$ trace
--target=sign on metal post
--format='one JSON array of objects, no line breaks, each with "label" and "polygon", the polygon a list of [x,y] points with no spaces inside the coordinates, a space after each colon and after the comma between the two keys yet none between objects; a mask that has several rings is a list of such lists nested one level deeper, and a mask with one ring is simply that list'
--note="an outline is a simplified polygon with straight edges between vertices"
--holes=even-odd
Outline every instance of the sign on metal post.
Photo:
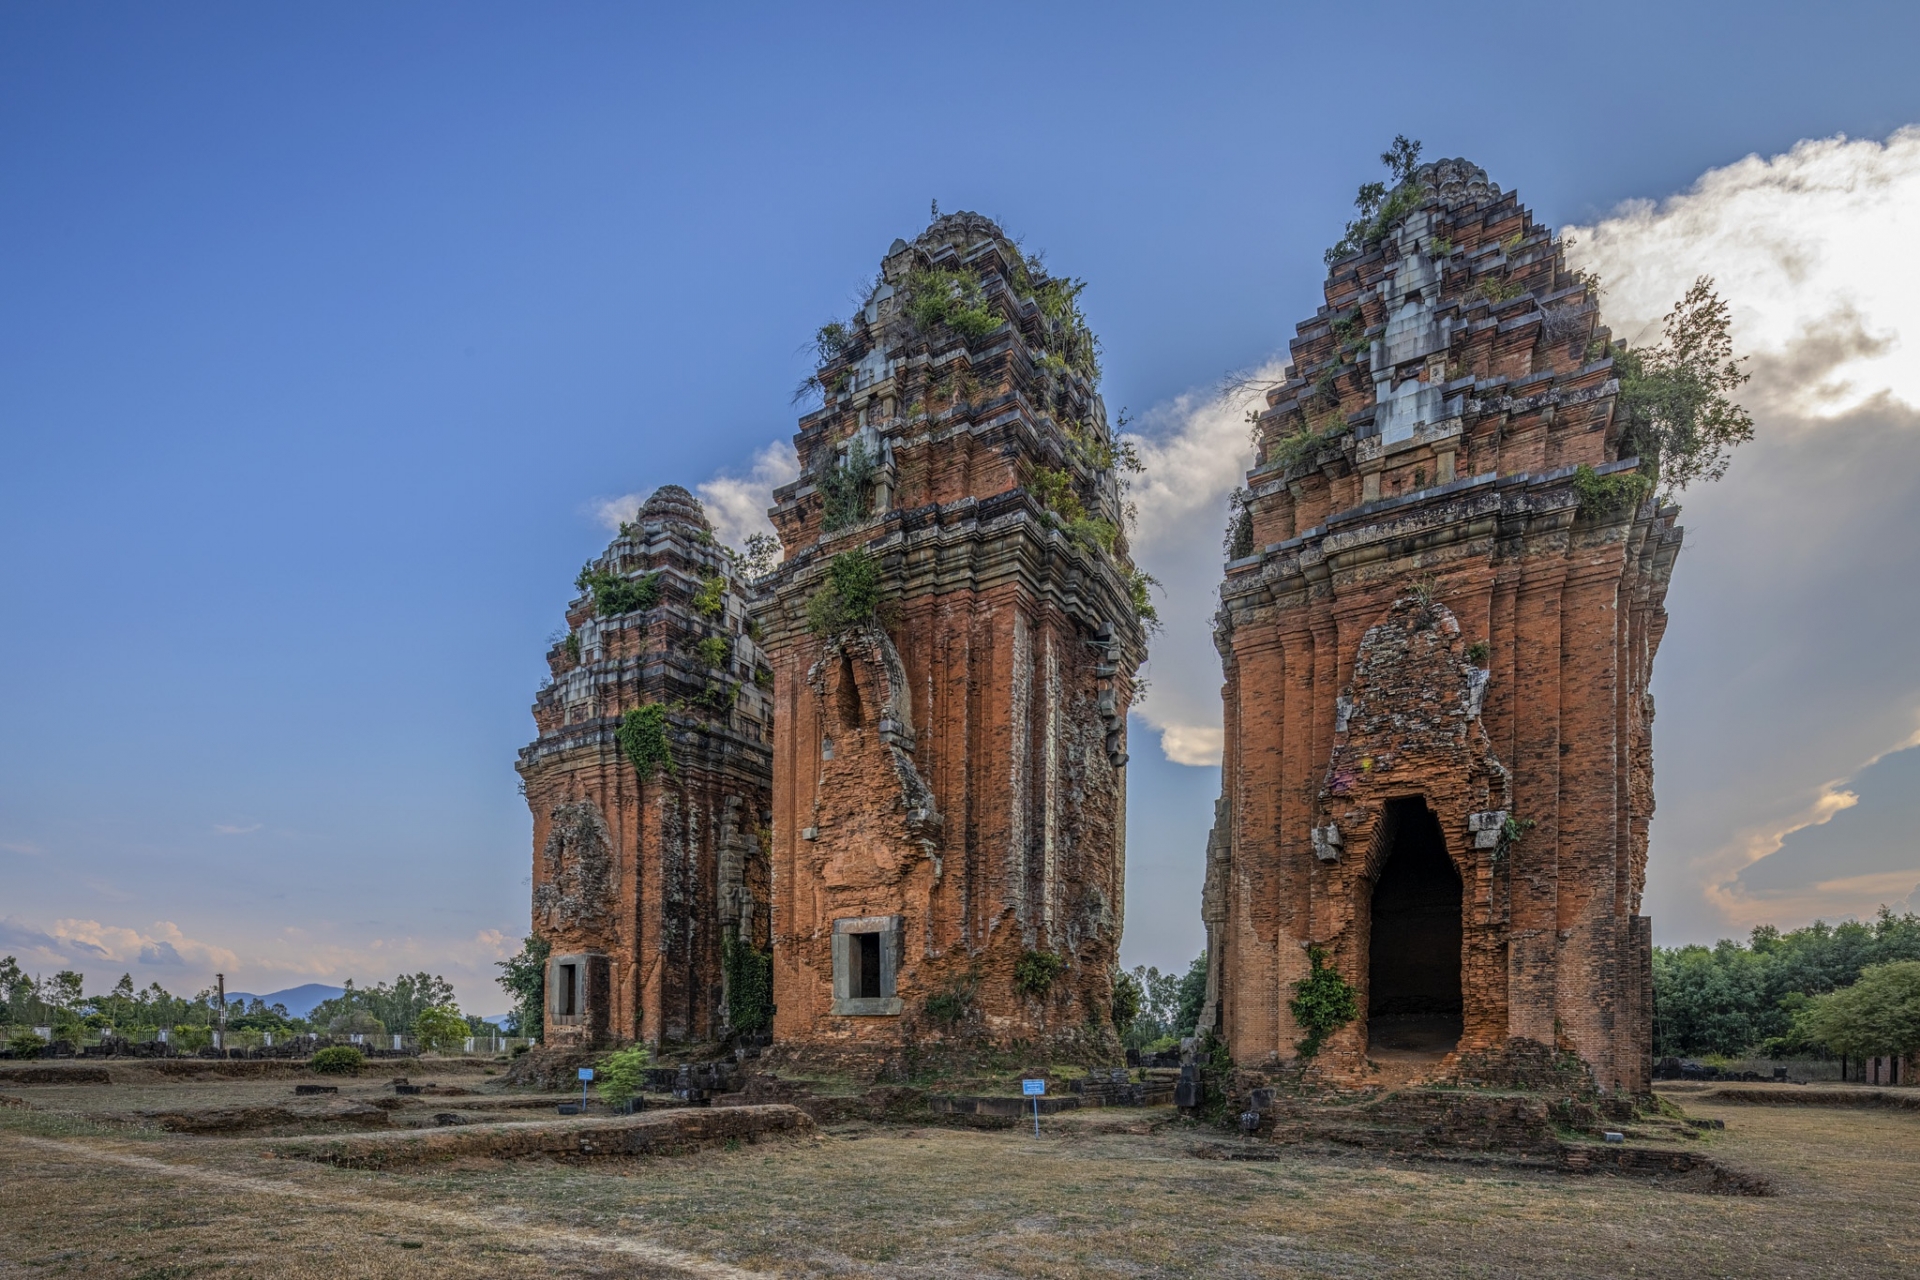
[{"label": "sign on metal post", "polygon": [[584,1067],[579,1069],[578,1076],[582,1084],[582,1094],[581,1113],[585,1115],[588,1105],[588,1085],[594,1078],[594,1069]]},{"label": "sign on metal post", "polygon": [[1039,1098],[1045,1094],[1046,1084],[1045,1079],[1022,1079],[1023,1095],[1033,1098],[1034,1133],[1037,1139],[1040,1135],[1039,1120]]}]

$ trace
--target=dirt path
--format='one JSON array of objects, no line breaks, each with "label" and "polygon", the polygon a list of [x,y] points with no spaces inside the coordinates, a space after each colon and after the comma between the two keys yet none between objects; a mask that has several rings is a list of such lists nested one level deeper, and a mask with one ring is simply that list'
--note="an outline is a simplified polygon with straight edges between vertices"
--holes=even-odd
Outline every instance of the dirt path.
[{"label": "dirt path", "polygon": [[[315,1187],[268,1177],[229,1172],[99,1147],[87,1142],[12,1135],[6,1145],[32,1148],[59,1162],[104,1165],[141,1175],[187,1183],[223,1196],[277,1197],[336,1212],[344,1211],[365,1220],[393,1219],[458,1237],[504,1237],[514,1248],[536,1247],[541,1253],[602,1255],[623,1260],[620,1275],[636,1275],[630,1264],[641,1263],[650,1269],[643,1274],[711,1280],[773,1280],[769,1273],[743,1269],[637,1238],[529,1223],[513,1210],[484,1213],[361,1195],[330,1187]],[[171,1268],[149,1269],[156,1274],[171,1274]],[[2,1162],[20,1169],[17,1158]]]}]

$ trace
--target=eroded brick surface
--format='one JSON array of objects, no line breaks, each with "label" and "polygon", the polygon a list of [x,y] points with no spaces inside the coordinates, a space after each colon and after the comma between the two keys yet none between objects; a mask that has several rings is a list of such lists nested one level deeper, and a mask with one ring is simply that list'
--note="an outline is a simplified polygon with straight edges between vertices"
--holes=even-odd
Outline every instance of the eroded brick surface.
[{"label": "eroded brick surface", "polygon": [[[1123,910],[1125,716],[1145,640],[1132,605],[1123,531],[1109,550],[1073,534],[1037,493],[1036,474],[1046,468],[1094,520],[1123,524],[1106,419],[1087,367],[1061,358],[1058,322],[1034,301],[1034,269],[989,220],[965,213],[940,219],[911,245],[896,241],[844,347],[821,368],[824,407],[802,419],[796,441],[804,477],[774,495],[786,559],[758,607],[774,672],[775,1054],[887,1064],[909,1049],[964,1042],[1051,1042],[1106,1055],[1115,1050],[1108,1009]],[[810,631],[806,611],[834,556],[859,547],[880,559],[887,601],[879,621],[830,636]],[[976,282],[999,327],[969,339],[940,324],[921,329],[902,310],[912,271],[956,271]],[[856,1005],[836,996],[836,931],[893,926],[886,996]],[[825,528],[823,488],[856,446],[879,465],[849,525]],[[1032,950],[1060,957],[1065,969],[1043,997],[1016,989],[1015,966]],[[945,995],[949,1018],[931,1016],[927,999]]]},{"label": "eroded brick surface", "polygon": [[1216,635],[1226,671],[1224,778],[1203,903],[1215,973],[1208,1011],[1242,1064],[1291,1060],[1301,1034],[1286,1006],[1316,944],[1360,993],[1363,1015],[1329,1039],[1319,1069],[1356,1078],[1367,1073],[1372,891],[1394,844],[1382,821],[1392,800],[1416,797],[1434,814],[1461,885],[1459,1052],[1485,1053],[1516,1037],[1579,1054],[1604,1089],[1645,1090],[1650,1073],[1649,931],[1639,912],[1652,795],[1650,667],[1665,623],[1663,598],[1681,536],[1673,506],[1582,511],[1572,486],[1579,463],[1604,476],[1634,468],[1620,453],[1613,373],[1592,290],[1567,270],[1559,243],[1473,165],[1447,160],[1415,174],[1425,198],[1377,248],[1333,264],[1321,312],[1298,328],[1289,382],[1268,395],[1241,543],[1253,551],[1228,565]]},{"label": "eroded brick surface", "polygon": [[[517,761],[534,822],[533,931],[552,945],[554,958],[604,960],[605,987],[591,987],[583,970],[575,1014],[559,1013],[551,973],[546,1043],[560,1046],[600,1040],[698,1041],[729,1030],[722,933],[763,951],[769,946],[771,894],[764,838],[771,811],[769,671],[730,561],[715,543],[699,502],[677,485],[658,490],[589,569],[635,583],[657,574],[658,599],[647,607],[607,614],[586,591],[567,610],[568,635],[547,654],[552,676],[533,706],[539,735]],[[617,738],[624,713],[651,703],[665,708],[672,764],[643,779]]]}]

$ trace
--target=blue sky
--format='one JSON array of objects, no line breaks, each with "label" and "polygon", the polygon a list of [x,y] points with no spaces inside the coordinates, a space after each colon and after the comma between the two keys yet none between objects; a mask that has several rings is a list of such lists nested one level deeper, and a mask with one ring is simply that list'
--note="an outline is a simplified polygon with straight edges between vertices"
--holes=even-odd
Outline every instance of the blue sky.
[{"label": "blue sky", "polygon": [[[1395,132],[1484,165],[1552,224],[1604,225],[1624,200],[1668,198],[1717,168],[1839,134],[1879,140],[1920,119],[1920,10],[1911,5],[1745,6],[1478,7],[886,6],[691,8],[462,6],[13,5],[0,12],[0,812],[0,951],[192,989],[220,966],[246,990],[427,967],[449,973],[473,1009],[494,1009],[489,963],[525,931],[529,823],[510,768],[575,569],[606,540],[600,504],[663,483],[746,476],[760,450],[791,433],[807,335],[848,305],[889,241],[923,226],[930,203],[987,212],[1089,286],[1084,302],[1105,347],[1107,404],[1134,408],[1149,436],[1178,437],[1225,373],[1268,361],[1317,301],[1321,255]],[[1197,950],[1199,871],[1218,771],[1165,759],[1141,721],[1132,770],[1128,961],[1172,966]],[[1202,600],[1180,595],[1153,678],[1169,718],[1211,680]],[[1774,744],[1779,775],[1830,795],[1901,740],[1895,721],[1800,764],[1802,738]],[[1746,925],[1656,864],[1655,931],[1676,942]],[[1752,736],[1736,710],[1661,687],[1662,733],[1691,743]],[[1206,513],[1158,555],[1210,583],[1221,520]],[[1710,682],[1722,641],[1698,635],[1672,664]],[[1737,800],[1699,817],[1675,868],[1726,827]],[[1853,658],[1859,681],[1902,656],[1888,637]],[[1670,603],[1680,644],[1690,581],[1683,570]]]}]

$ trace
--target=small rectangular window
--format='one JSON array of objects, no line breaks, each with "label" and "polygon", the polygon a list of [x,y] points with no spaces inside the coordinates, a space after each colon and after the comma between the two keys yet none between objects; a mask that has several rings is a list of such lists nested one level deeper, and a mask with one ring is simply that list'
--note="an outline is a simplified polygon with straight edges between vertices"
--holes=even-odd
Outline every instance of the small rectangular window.
[{"label": "small rectangular window", "polygon": [[578,997],[577,966],[572,964],[560,964],[560,989],[561,1015],[566,1016],[575,1016],[578,1012]]},{"label": "small rectangular window", "polygon": [[851,935],[851,941],[856,949],[852,975],[853,987],[852,996],[857,999],[876,999],[882,997],[881,974],[881,935],[875,931]]}]

